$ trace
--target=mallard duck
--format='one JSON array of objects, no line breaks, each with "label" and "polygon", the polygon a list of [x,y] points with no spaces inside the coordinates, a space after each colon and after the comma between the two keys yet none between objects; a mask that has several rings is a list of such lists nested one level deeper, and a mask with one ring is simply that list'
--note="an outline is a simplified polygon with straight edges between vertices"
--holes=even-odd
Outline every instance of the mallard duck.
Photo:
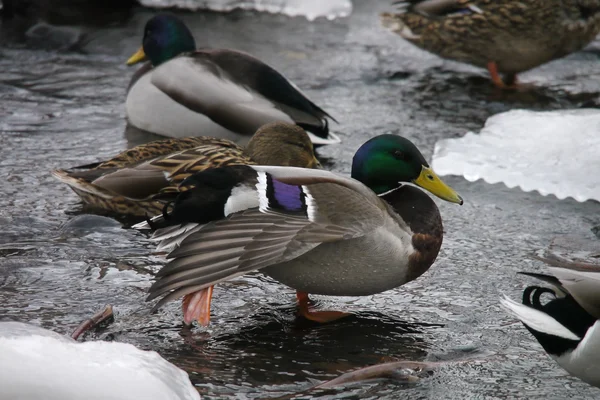
[{"label": "mallard duck", "polygon": [[339,137],[329,131],[327,118],[334,119],[305,96],[294,84],[274,69],[256,58],[238,51],[225,49],[196,49],[196,44],[191,32],[180,19],[170,14],[158,14],[147,22],[144,30],[143,45],[127,62],[128,66],[149,59],[132,77],[127,93],[126,112],[129,123],[140,129],[165,136],[178,137],[193,136],[198,132],[204,132],[209,136],[229,139],[239,144],[246,142],[260,126],[270,122],[281,121],[297,124],[305,129],[315,144],[340,143]]},{"label": "mallard duck", "polygon": [[124,400],[136,399],[153,400],[200,400],[200,395],[191,382],[187,373],[164,359],[157,352],[141,350],[130,344],[110,341],[91,341],[80,343],[52,331],[21,322],[4,321],[0,323],[0,385],[3,399],[14,399],[29,400],[34,399],[57,400],[84,399],[97,400],[101,399]]},{"label": "mallard duck", "polygon": [[304,130],[296,125],[284,123],[269,123],[260,128],[252,138],[245,149],[228,140],[205,137],[198,137],[160,140],[141,145],[125,151],[108,161],[77,167],[71,170],[54,170],[53,175],[72,189],[87,204],[99,209],[123,215],[142,217],[148,215],[156,215],[162,212],[164,205],[154,198],[166,195],[170,192],[178,192],[180,183],[194,172],[230,165],[249,164],[259,163],[265,165],[295,166],[313,168],[321,166],[314,155],[312,143]]},{"label": "mallard duck", "polygon": [[[600,0],[595,0],[410,0],[398,2],[403,10],[399,14],[383,13],[380,18],[384,26],[416,46],[445,58],[487,68],[495,85],[499,87],[516,87],[516,74],[528,70],[581,49],[593,40],[600,31]],[[500,74],[505,74],[505,80],[501,78]]]},{"label": "mallard duck", "polygon": [[[565,262],[555,258],[541,258],[552,266],[549,269],[552,275],[529,273],[523,274],[538,278],[550,284],[552,288],[536,286],[528,286],[523,293],[522,305],[506,297],[501,300],[502,305],[512,314],[517,317],[534,336],[550,356],[569,373],[594,386],[600,387],[600,321],[600,265]],[[540,297],[545,293],[550,293],[554,298],[543,305]]]},{"label": "mallard duck", "polygon": [[[400,182],[414,183],[449,202],[463,204],[461,197],[437,177],[415,145],[407,139],[396,135],[384,134],[371,139],[361,146],[353,158],[351,178],[333,172],[290,167],[236,166],[215,169],[189,176],[195,188],[179,195],[171,205],[171,211],[133,227],[138,229],[157,228],[154,237],[164,247],[179,246],[166,257],[171,260],[158,272],[156,282],[150,287],[148,300],[163,296],[154,309],[170,301],[184,296],[184,321],[188,324],[196,319],[205,326],[210,318],[211,287],[217,283],[257,270],[297,290],[300,314],[311,321],[326,322],[339,318],[347,314],[333,311],[311,311],[308,306],[308,293],[341,296],[361,296],[374,294],[395,288],[415,279],[428,270],[438,255],[443,239],[442,221],[437,207],[433,200],[421,190]],[[206,193],[219,185],[218,194],[208,197]]]}]

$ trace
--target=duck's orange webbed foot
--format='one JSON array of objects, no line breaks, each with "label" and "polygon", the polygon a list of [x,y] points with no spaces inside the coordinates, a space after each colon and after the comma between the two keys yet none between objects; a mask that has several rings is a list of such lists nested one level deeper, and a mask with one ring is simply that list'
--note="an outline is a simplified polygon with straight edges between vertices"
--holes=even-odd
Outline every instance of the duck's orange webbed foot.
[{"label": "duck's orange webbed foot", "polygon": [[338,311],[313,311],[309,310],[309,300],[308,293],[297,291],[297,297],[299,308],[299,315],[309,320],[320,323],[325,323],[334,321],[351,315],[352,314]]},{"label": "duck's orange webbed foot", "polygon": [[501,89],[510,90],[525,90],[530,89],[531,85],[525,84],[519,84],[516,74],[508,74],[506,80],[503,80],[498,70],[497,64],[493,61],[488,61],[487,68],[490,74],[491,79],[495,86]]},{"label": "duck's orange webbed foot", "polygon": [[211,286],[200,291],[184,296],[182,303],[182,308],[184,315],[184,321],[186,325],[190,325],[195,319],[203,326],[209,325],[210,321],[210,316],[211,302],[214,286]]}]

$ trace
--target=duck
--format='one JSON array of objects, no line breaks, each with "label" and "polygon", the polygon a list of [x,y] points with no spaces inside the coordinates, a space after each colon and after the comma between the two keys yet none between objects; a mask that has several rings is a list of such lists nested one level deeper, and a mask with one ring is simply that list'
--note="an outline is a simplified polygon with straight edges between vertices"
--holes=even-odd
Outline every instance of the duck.
[{"label": "duck", "polygon": [[592,41],[600,31],[600,1],[558,0],[519,0],[409,0],[396,2],[400,7],[400,13],[381,13],[380,19],[383,26],[419,48],[445,58],[488,69],[494,86],[505,89],[518,89],[517,74],[580,50]]},{"label": "duck", "polygon": [[[572,375],[593,386],[600,387],[600,306],[600,265],[592,264],[567,262],[554,256],[550,258],[535,257],[549,264],[551,275],[525,272],[520,273],[542,280],[550,286],[529,286],[523,291],[522,305],[505,296],[500,301],[502,306],[511,314],[517,318],[536,339],[542,347],[561,367]],[[541,297],[547,292],[552,299],[544,304]]]},{"label": "duck", "polygon": [[79,342],[53,331],[28,323],[13,321],[0,321],[0,387],[2,387],[2,398],[28,400],[75,400],[80,399],[99,400],[103,399],[124,400],[135,398],[154,400],[200,400],[200,395],[191,382],[187,373],[164,359],[157,352],[140,350],[131,344],[115,342],[99,341]]},{"label": "duck", "polygon": [[173,138],[150,142],[124,151],[111,159],[70,169],[57,169],[52,172],[53,176],[70,187],[81,199],[85,205],[95,209],[130,217],[140,217],[153,216],[162,213],[164,207],[163,203],[157,200],[161,196],[167,198],[178,191],[188,188],[179,186],[186,178],[195,172],[229,165],[250,164],[293,166],[319,169],[321,165],[315,156],[313,144],[304,130],[297,125],[274,121],[259,128],[244,149],[230,140],[208,137]]},{"label": "duck", "polygon": [[314,103],[293,83],[272,67],[250,55],[237,50],[201,48],[197,50],[194,37],[183,21],[173,14],[161,13],[149,19],[145,25],[142,47],[127,60],[126,64],[131,66],[146,61],[133,75],[128,86],[125,106],[128,123],[139,129],[164,136],[175,137],[195,136],[198,131],[206,132],[208,136],[228,139],[243,145],[258,128],[266,123],[279,121],[297,124],[307,131],[313,143],[319,145],[341,143],[339,136],[329,130],[328,119],[337,122],[334,118]]},{"label": "duck", "polygon": [[[370,139],[359,148],[353,157],[351,177],[322,169],[253,165],[224,167],[194,174],[186,179],[193,182],[193,189],[181,193],[169,203],[169,212],[133,226],[137,229],[154,229],[153,239],[171,250],[166,257],[168,261],[156,275],[156,280],[149,289],[148,301],[161,297],[154,307],[153,312],[169,301],[183,297],[184,323],[191,324],[195,319],[202,325],[209,324],[212,287],[216,284],[257,270],[296,290],[300,316],[319,323],[331,322],[349,314],[336,311],[320,311],[309,309],[309,294],[337,296],[366,296],[396,288],[417,278],[429,269],[437,257],[443,238],[442,220],[436,203],[419,187],[451,203],[463,204],[463,199],[434,173],[420,151],[410,140],[398,135],[384,134]],[[205,195],[213,190],[215,195]]]}]

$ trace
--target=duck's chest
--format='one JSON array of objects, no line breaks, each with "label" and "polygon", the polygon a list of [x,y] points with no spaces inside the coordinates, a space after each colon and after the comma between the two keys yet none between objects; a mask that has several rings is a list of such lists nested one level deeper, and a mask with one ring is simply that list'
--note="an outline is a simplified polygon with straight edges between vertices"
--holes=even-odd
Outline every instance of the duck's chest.
[{"label": "duck's chest", "polygon": [[322,244],[294,260],[272,266],[262,270],[265,274],[297,290],[315,294],[346,296],[358,296],[375,294],[398,287],[410,280],[411,274],[410,257],[415,251],[412,245],[412,233],[396,226],[393,230],[383,227],[364,237],[354,239]]}]

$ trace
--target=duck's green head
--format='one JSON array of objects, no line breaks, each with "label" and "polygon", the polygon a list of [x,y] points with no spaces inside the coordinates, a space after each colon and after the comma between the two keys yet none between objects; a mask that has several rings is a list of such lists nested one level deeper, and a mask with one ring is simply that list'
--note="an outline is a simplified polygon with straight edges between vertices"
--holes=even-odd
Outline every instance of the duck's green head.
[{"label": "duck's green head", "polygon": [[143,46],[133,55],[127,61],[127,65],[134,65],[149,58],[153,66],[157,66],[164,62],[169,60],[184,52],[194,51],[196,47],[195,41],[192,34],[185,24],[178,18],[171,14],[161,13],[150,19],[146,24],[144,29]]},{"label": "duck's green head", "polygon": [[362,182],[378,194],[381,194],[399,187],[401,182],[409,182],[417,185],[444,200],[455,203],[462,204],[463,200],[455,191],[444,183],[432,170],[421,153],[411,141],[400,136],[388,134],[384,134],[373,138],[362,145],[356,153],[353,159],[352,172],[352,177]]}]

